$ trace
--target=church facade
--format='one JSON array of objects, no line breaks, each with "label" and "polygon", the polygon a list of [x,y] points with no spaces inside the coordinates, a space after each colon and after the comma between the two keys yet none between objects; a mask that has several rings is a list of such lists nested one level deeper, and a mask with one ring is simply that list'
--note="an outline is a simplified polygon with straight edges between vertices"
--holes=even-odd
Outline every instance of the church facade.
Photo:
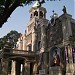
[{"label": "church facade", "polygon": [[[57,14],[53,12],[53,16],[52,14],[51,19],[50,21],[46,19],[46,12],[47,12],[45,8],[41,6],[38,5],[40,5],[38,1],[36,1],[36,2],[32,7],[29,12],[30,14],[30,19],[27,25],[27,29],[25,31],[25,35],[21,36],[21,39],[20,37],[18,42],[17,46],[18,44],[18,49],[25,50],[32,52],[32,51],[36,53],[36,62],[33,64],[32,69],[33,72],[30,73],[34,73],[30,75],[44,74],[47,75],[47,74],[50,75],[75,75],[75,46],[75,40],[74,42],[75,36],[75,21],[72,17],[72,15],[68,14],[66,11],[65,5],[63,9],[63,13],[59,18]],[[55,57],[55,52],[57,53]]]},{"label": "church facade", "polygon": [[[66,10],[65,5],[63,9],[63,14],[59,16],[53,11],[53,15],[51,16],[51,20],[46,19],[46,12],[47,12],[45,8],[41,6],[39,2],[37,0],[36,2],[29,11],[30,15],[30,19],[27,25],[27,29],[25,30],[25,34],[21,36],[18,40],[17,45],[17,47],[13,53],[18,52],[15,54],[11,56],[13,56],[15,55],[16,58],[20,58],[20,61],[19,59],[17,60],[18,62],[13,61],[16,60],[14,57],[11,58],[12,62],[11,63],[12,65],[10,71],[11,69],[11,75],[75,75],[75,21],[72,17],[72,15],[68,14]],[[18,53],[21,49],[23,51],[22,53]],[[24,52],[25,50],[28,53],[26,54],[24,54]],[[7,74],[5,71],[3,75],[7,75]],[[15,69],[15,65],[18,65],[17,67]],[[24,57],[24,55],[26,55],[28,54],[29,55]],[[33,55],[32,53],[34,53],[34,57]],[[16,55],[17,53],[19,56]],[[30,57],[33,56],[32,58]],[[15,72],[18,71],[17,73]],[[22,57],[22,61],[21,59]],[[21,64],[19,65],[17,64]],[[3,70],[5,70],[4,68]],[[21,55],[21,58],[20,56]],[[22,54],[23,53],[23,55]]]}]

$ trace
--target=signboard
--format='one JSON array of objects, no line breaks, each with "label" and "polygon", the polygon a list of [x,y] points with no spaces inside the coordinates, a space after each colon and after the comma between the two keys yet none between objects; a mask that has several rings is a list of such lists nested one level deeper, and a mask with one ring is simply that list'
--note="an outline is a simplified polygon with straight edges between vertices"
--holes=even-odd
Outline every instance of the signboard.
[{"label": "signboard", "polygon": [[45,69],[41,70],[39,70],[39,74],[45,74]]}]

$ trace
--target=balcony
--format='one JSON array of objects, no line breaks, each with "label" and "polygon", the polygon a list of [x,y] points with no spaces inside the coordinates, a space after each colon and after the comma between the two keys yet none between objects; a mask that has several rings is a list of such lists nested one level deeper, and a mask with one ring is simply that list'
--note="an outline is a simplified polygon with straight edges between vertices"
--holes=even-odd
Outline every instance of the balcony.
[{"label": "balcony", "polygon": [[20,50],[8,48],[6,48],[2,50],[3,55],[14,56],[18,56],[31,57],[35,57],[35,52],[32,51]]}]

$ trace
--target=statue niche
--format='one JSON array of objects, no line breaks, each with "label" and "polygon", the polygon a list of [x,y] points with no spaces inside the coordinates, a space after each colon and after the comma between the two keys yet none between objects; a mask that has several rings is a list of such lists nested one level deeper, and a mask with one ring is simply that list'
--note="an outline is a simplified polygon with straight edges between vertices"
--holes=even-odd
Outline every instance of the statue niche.
[{"label": "statue niche", "polygon": [[51,63],[52,61],[51,66],[60,66],[60,58],[58,48],[54,48],[53,52],[52,50],[53,54],[52,52],[52,58]]}]

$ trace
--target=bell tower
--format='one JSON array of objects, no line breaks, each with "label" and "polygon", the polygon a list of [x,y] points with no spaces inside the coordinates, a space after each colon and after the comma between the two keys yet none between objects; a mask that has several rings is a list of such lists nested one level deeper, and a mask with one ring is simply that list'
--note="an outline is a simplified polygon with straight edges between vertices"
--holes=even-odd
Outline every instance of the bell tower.
[{"label": "bell tower", "polygon": [[43,7],[42,6],[39,1],[36,1],[34,5],[32,7],[29,12],[30,14],[30,19],[34,18],[35,17],[39,19],[42,18],[46,18],[46,9]]},{"label": "bell tower", "polygon": [[[39,1],[36,1],[34,5],[33,5],[29,11],[30,15],[30,19],[27,25],[26,35],[27,41],[26,45],[27,43],[27,50],[30,49],[31,51],[35,51],[37,47],[36,41],[37,43],[36,39],[37,41],[37,32],[38,26],[37,22],[39,22],[41,20],[46,19],[46,9],[43,7],[42,6]],[[41,27],[41,24],[40,25]],[[40,38],[40,40],[41,40],[41,39]]]}]

